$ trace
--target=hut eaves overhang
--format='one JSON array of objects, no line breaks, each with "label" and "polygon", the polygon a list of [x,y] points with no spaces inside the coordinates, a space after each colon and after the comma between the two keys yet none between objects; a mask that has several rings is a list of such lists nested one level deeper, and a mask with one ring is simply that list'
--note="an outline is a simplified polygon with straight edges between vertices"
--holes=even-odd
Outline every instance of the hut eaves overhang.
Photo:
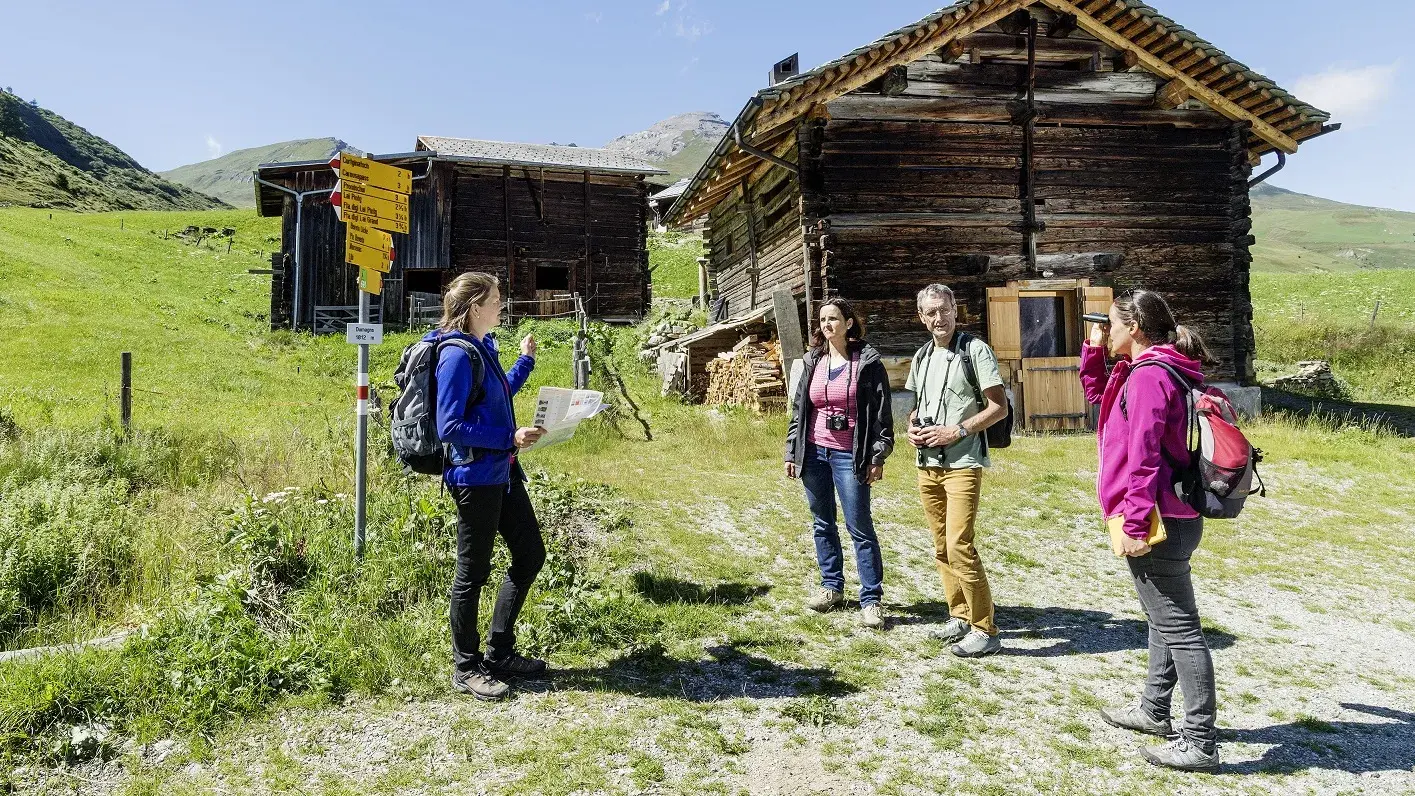
[{"label": "hut eaves overhang", "polygon": [[[368,156],[377,161],[403,167],[413,167],[420,162],[444,161],[448,162],[607,174],[644,176],[663,175],[668,173],[650,164],[615,152],[595,148],[515,143],[419,135],[416,150],[411,152]],[[261,180],[275,183],[301,173],[327,166],[328,160],[307,161],[259,164],[254,172],[257,207],[261,216],[277,216],[283,212],[284,192],[262,184]]]},{"label": "hut eaves overhang", "polygon": [[734,131],[754,150],[772,152],[783,144],[795,121],[827,102],[859,88],[884,75],[892,66],[909,63],[1031,6],[1042,6],[1060,14],[1075,16],[1078,27],[1104,44],[1127,53],[1139,66],[1178,84],[1188,95],[1224,116],[1251,124],[1250,160],[1272,151],[1295,153],[1300,142],[1326,132],[1330,114],[1302,101],[1140,0],[961,0],[832,61],[761,90],[751,98],[669,212],[666,222],[681,225],[703,215],[733,191],[740,179],[760,162],[734,142]]}]

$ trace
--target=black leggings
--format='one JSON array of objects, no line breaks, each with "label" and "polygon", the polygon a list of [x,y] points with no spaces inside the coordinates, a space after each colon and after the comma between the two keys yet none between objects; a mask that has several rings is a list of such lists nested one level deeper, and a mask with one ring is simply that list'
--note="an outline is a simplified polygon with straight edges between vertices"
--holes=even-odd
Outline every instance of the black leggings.
[{"label": "black leggings", "polygon": [[490,574],[495,537],[499,533],[506,542],[511,562],[495,603],[487,640],[487,655],[496,660],[513,652],[515,643],[514,626],[529,590],[545,561],[545,548],[533,508],[524,484],[514,469],[510,485],[449,487],[458,511],[456,572],[450,590],[450,620],[454,665],[459,674],[475,671],[482,660],[478,623],[478,613],[481,591]]}]

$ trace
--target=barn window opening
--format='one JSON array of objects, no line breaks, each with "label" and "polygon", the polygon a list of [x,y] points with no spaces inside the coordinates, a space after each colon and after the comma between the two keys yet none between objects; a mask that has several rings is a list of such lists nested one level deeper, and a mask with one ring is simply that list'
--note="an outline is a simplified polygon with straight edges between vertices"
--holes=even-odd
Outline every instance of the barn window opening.
[{"label": "barn window opening", "polygon": [[1032,296],[1022,295],[1018,301],[1021,326],[1022,357],[1026,358],[1045,357],[1061,357],[1067,355],[1066,302],[1062,296]]},{"label": "barn window opening", "polygon": [[404,280],[404,289],[406,293],[416,292],[421,293],[440,294],[442,290],[442,271],[438,269],[407,269],[403,272]]},{"label": "barn window opening", "polygon": [[569,290],[570,286],[569,279],[569,268],[565,266],[553,265],[537,265],[535,269],[535,287],[536,291],[549,290]]}]

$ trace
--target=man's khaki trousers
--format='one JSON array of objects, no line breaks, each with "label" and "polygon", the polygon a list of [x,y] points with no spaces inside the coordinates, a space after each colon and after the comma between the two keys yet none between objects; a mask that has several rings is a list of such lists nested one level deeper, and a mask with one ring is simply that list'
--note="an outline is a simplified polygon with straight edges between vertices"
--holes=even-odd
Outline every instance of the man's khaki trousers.
[{"label": "man's khaki trousers", "polygon": [[974,543],[975,523],[982,482],[982,468],[962,468],[956,469],[923,467],[918,469],[918,478],[923,507],[934,539],[937,564],[951,615],[992,636],[998,632],[994,622],[994,609],[988,581]]}]

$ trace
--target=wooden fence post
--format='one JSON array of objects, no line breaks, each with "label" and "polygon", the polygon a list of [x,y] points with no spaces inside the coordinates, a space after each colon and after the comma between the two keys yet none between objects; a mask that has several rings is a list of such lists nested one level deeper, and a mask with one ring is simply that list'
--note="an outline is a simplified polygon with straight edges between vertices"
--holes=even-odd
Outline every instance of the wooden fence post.
[{"label": "wooden fence post", "polygon": [[132,357],[131,352],[121,352],[120,420],[121,428],[125,434],[129,433],[131,421],[132,375]]}]

